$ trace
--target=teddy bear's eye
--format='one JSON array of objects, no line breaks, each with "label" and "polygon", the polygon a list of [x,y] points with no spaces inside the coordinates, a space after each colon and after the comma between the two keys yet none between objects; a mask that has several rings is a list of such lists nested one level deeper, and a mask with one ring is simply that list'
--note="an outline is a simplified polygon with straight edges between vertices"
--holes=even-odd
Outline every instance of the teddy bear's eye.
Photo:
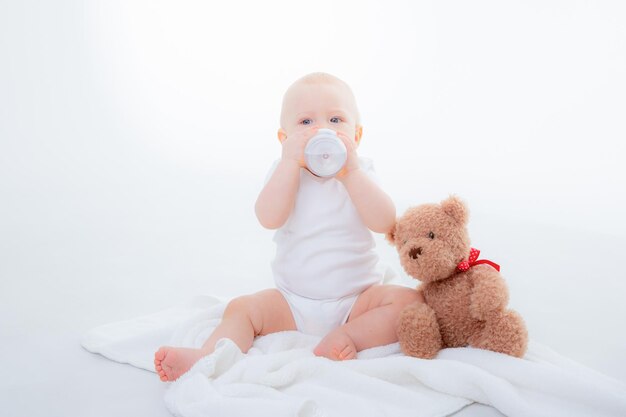
[{"label": "teddy bear's eye", "polygon": [[435,234],[431,231],[428,236],[430,239],[434,239],[435,238]]}]

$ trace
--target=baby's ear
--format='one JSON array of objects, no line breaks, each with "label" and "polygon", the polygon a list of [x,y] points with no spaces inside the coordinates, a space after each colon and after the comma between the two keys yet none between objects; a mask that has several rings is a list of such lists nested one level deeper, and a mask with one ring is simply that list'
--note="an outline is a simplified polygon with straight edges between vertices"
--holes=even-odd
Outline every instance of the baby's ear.
[{"label": "baby's ear", "polygon": [[287,135],[284,129],[282,128],[280,128],[277,133],[278,139],[281,143],[286,139]]},{"label": "baby's ear", "polygon": [[357,125],[355,131],[355,140],[358,146],[358,143],[359,145],[363,134],[363,128],[361,125]]},{"label": "baby's ear", "polygon": [[396,232],[397,222],[396,223],[391,230],[386,233],[385,237],[388,242],[393,245],[395,245],[395,236]]},{"label": "baby's ear", "polygon": [[456,223],[464,225],[468,222],[468,210],[465,205],[463,201],[458,197],[453,195],[447,199],[442,201],[441,204],[442,210],[456,222]]}]

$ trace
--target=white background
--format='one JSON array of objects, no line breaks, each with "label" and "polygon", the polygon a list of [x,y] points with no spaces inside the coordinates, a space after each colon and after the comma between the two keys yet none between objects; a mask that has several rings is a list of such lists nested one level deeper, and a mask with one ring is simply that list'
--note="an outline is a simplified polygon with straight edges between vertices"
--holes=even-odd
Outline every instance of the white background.
[{"label": "white background", "polygon": [[[271,286],[272,233],[260,228],[252,208],[268,168],[281,151],[276,137],[282,93],[293,80],[312,71],[328,71],[351,84],[359,104],[365,130],[360,155],[373,157],[379,176],[401,213],[409,205],[441,200],[453,192],[465,198],[472,210],[471,234],[484,256],[502,264],[511,290],[511,304],[527,318],[532,337],[604,372],[626,380],[622,329],[626,275],[620,267],[626,245],[626,168],[626,4],[620,1],[368,1],[244,1],[222,2],[196,1],[0,1],[0,331],[5,348],[36,355],[39,341],[54,346],[69,340],[77,348],[80,334],[93,326],[163,309],[197,294],[237,295]],[[382,255],[401,273],[393,253],[379,238]],[[24,356],[14,369],[34,366]]]}]

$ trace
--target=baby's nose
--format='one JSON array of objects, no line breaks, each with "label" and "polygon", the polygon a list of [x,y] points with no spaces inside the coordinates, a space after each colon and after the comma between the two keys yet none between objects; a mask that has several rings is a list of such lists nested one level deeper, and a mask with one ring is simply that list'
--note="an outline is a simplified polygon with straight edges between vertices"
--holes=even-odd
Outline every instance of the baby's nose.
[{"label": "baby's nose", "polygon": [[418,256],[422,254],[422,248],[420,247],[416,247],[418,248],[412,248],[409,253],[409,256],[413,259],[417,259],[418,257]]}]

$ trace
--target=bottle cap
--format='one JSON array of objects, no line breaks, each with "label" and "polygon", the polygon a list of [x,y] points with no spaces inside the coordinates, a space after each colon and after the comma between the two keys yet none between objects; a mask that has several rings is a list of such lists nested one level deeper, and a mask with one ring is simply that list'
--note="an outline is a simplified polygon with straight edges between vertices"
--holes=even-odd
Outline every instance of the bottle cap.
[{"label": "bottle cap", "polygon": [[345,146],[334,130],[322,128],[318,130],[317,134],[309,140],[304,152],[305,156],[305,161],[309,170],[314,174],[320,177],[333,177],[342,169],[347,159],[347,151]]}]

